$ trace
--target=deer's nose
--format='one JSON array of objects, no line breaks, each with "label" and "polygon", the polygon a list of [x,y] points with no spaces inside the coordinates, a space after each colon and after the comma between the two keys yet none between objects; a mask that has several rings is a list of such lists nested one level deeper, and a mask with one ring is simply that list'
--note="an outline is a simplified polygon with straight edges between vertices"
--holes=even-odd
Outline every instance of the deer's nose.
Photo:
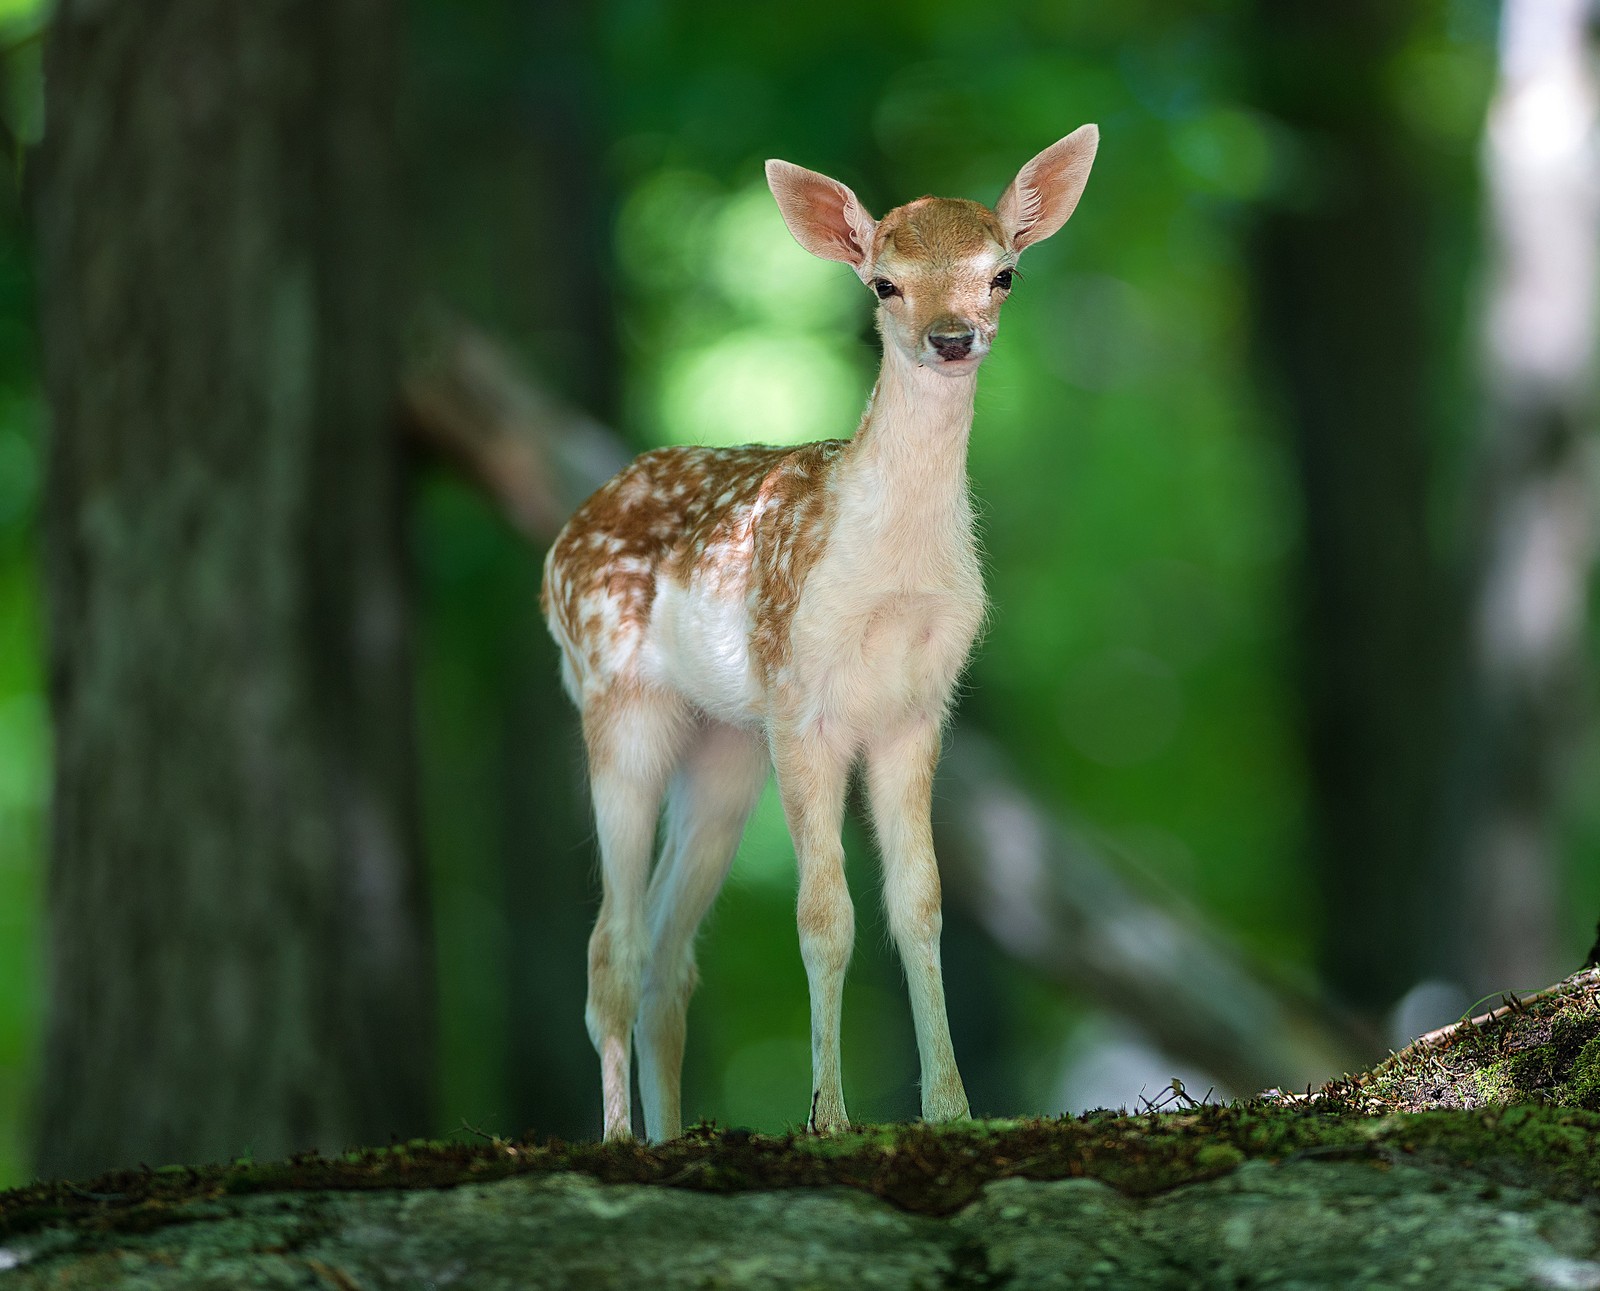
[{"label": "deer's nose", "polygon": [[971,325],[962,320],[950,319],[939,322],[929,329],[928,341],[943,360],[958,360],[968,356],[975,340],[975,332]]}]

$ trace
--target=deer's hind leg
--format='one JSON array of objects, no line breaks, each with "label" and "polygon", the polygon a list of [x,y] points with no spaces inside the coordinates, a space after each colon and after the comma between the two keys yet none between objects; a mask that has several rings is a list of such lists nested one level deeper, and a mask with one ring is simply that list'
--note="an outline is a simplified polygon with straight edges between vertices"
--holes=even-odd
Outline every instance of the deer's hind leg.
[{"label": "deer's hind leg", "polygon": [[601,1061],[604,1133],[607,1140],[631,1137],[631,1031],[638,1007],[648,940],[645,905],[651,856],[663,792],[690,726],[686,707],[674,696],[636,686],[615,685],[606,692],[585,701],[583,722],[601,863],[602,902],[589,945],[586,1026]]},{"label": "deer's hind leg", "polygon": [[681,1077],[688,1005],[698,979],[694,956],[694,936],[724,881],[753,808],[768,777],[769,763],[763,735],[718,722],[709,722],[695,729],[667,793],[665,840],[647,899],[650,947],[636,1032],[639,1046],[640,1085],[647,1137],[655,1142],[675,1138],[681,1133]]}]

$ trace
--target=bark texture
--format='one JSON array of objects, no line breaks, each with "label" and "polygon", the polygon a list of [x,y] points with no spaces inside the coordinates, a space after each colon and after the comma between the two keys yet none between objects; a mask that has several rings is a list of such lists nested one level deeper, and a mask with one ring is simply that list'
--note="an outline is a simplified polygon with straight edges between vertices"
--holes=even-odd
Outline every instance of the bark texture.
[{"label": "bark texture", "polygon": [[1470,652],[1457,754],[1462,867],[1454,894],[1460,932],[1450,974],[1476,996],[1499,982],[1542,980],[1556,956],[1560,930],[1561,826],[1574,754],[1592,718],[1591,641],[1588,595],[1595,557],[1596,402],[1595,357],[1600,250],[1600,93],[1594,7],[1579,0],[1507,0],[1502,17],[1500,76],[1490,113],[1484,151],[1491,247],[1484,343],[1488,423],[1480,453]]},{"label": "bark texture", "polygon": [[391,253],[394,12],[386,0],[119,5],[63,0],[52,24],[39,214],[46,382],[53,413],[45,507],[51,697],[56,735],[50,886],[50,1001],[40,1111],[40,1172],[77,1175],[115,1165],[380,1142],[427,1127],[431,1100],[431,984],[413,810],[407,590],[401,543],[402,461],[392,433],[398,285]]}]

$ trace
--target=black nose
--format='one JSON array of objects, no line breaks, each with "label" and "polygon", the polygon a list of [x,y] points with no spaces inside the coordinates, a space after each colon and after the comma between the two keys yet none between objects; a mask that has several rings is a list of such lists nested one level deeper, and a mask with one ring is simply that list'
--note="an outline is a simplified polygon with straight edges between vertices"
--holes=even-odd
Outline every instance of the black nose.
[{"label": "black nose", "polygon": [[957,360],[967,357],[971,350],[975,337],[974,331],[969,327],[953,325],[929,332],[928,340],[942,359]]}]

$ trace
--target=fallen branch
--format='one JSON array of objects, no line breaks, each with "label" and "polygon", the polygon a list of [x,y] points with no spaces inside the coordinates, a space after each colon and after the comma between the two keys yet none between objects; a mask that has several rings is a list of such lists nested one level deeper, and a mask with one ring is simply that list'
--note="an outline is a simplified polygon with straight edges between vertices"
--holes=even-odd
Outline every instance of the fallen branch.
[{"label": "fallen branch", "polygon": [[1592,993],[1600,986],[1600,967],[1587,965],[1579,973],[1556,984],[1523,996],[1512,994],[1503,997],[1503,1004],[1489,1011],[1425,1033],[1391,1057],[1391,1061],[1402,1061],[1411,1056],[1449,1047],[1469,1034],[1483,1033],[1505,1018],[1528,1013],[1533,1006],[1564,999],[1584,991]]},{"label": "fallen branch", "polygon": [[1000,751],[971,728],[959,729],[939,770],[938,851],[951,895],[1007,953],[1036,972],[1133,1021],[1166,1052],[1202,1067],[1236,1093],[1320,1084],[1334,1073],[1357,1069],[1380,1049],[1376,1040],[1313,993],[1246,959],[1197,909],[1144,892],[1087,837],[1025,794]]},{"label": "fallen branch", "polygon": [[1552,986],[1522,997],[1511,997],[1501,1007],[1425,1035],[1365,1073],[1326,1086],[1312,1101],[1370,1113],[1482,1108],[1531,1101],[1600,1110],[1600,969],[1586,969]]},{"label": "fallen branch", "polygon": [[542,545],[551,541],[576,504],[629,461],[621,438],[594,420],[551,397],[522,373],[503,349],[479,330],[434,311],[425,316],[416,329],[402,386],[400,429],[417,445],[438,455],[483,490],[512,527],[532,542]]}]

